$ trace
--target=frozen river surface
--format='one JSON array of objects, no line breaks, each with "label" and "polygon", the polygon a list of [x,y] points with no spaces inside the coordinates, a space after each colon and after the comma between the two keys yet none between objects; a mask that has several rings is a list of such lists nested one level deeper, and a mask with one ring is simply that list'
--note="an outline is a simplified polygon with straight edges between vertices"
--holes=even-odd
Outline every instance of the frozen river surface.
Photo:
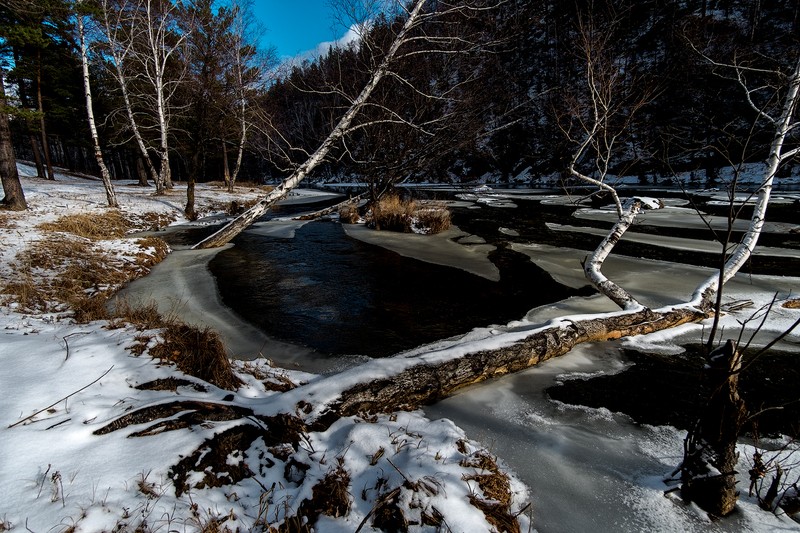
[{"label": "frozen river surface", "polygon": [[[570,227],[589,221],[600,227],[606,214],[590,209],[575,216],[554,197],[547,198],[551,211],[537,209],[539,199],[499,198],[500,206],[478,200],[456,210],[458,229],[438,241],[441,245],[409,246],[402,236],[385,237],[360,227],[346,233],[330,222],[299,223],[280,219],[263,220],[216,257],[206,252],[179,251],[151,275],[129,288],[129,296],[144,298],[154,294],[162,305],[175,307],[191,321],[219,329],[236,354],[247,357],[263,354],[285,365],[298,365],[313,372],[332,372],[374,355],[384,355],[442,336],[457,335],[479,325],[499,324],[523,317],[534,322],[568,314],[614,310],[613,303],[587,293],[579,264],[597,237]],[[663,481],[681,460],[683,433],[673,428],[635,424],[627,415],[563,404],[549,399],[544,390],[564,380],[621,372],[627,365],[616,343],[582,346],[566,356],[521,373],[477,386],[425,409],[430,418],[448,417],[504,460],[531,488],[533,525],[541,532],[598,531],[800,531],[800,524],[759,511],[751,500],[743,499],[739,513],[723,522],[712,522],[694,507],[683,504]],[[651,307],[687,300],[695,285],[712,270],[682,263],[614,256],[607,265],[609,275]],[[726,301],[777,295],[783,299],[800,291],[800,274],[792,257],[800,246],[788,236],[793,224],[785,223],[769,227],[773,242],[790,242],[781,276],[738,276],[727,290]],[[662,214],[647,221],[667,237],[680,222]],[[415,337],[437,320],[452,327],[458,315],[471,315],[474,320],[452,329],[436,326],[427,337]],[[636,347],[667,351],[681,349],[660,337],[639,342]],[[680,343],[697,342],[704,331],[698,326],[676,331]],[[692,258],[691,248],[675,253],[663,248],[677,259]],[[786,340],[783,348],[798,350],[797,336]],[[651,233],[647,245],[658,247],[658,236]],[[270,300],[267,304],[242,302],[248,298]],[[398,290],[409,298],[405,304],[393,294]],[[286,332],[294,327],[300,331],[296,338]],[[550,232],[547,225],[557,224],[559,231]],[[394,335],[400,343],[383,343]],[[761,335],[775,334],[768,328]]]}]

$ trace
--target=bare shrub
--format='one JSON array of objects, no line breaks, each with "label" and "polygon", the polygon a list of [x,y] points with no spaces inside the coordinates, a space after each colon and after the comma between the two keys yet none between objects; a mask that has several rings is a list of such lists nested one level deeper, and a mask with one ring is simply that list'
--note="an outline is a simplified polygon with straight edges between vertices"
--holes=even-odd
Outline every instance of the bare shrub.
[{"label": "bare shrub", "polygon": [[64,216],[53,222],[42,223],[38,228],[50,231],[69,233],[93,240],[116,238],[124,237],[134,226],[117,210],[109,210],[98,213],[84,213]]}]

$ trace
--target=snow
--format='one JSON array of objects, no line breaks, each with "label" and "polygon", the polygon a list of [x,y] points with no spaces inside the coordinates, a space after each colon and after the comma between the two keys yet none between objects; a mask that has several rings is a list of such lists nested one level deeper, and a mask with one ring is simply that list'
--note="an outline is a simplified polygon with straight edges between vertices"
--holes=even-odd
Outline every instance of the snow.
[{"label": "snow", "polygon": [[[469,461],[484,448],[469,440],[462,430],[447,420],[430,421],[420,411],[380,416],[369,420],[353,417],[340,419],[326,430],[309,432],[306,445],[288,452],[292,459],[309,466],[297,479],[286,479],[284,463],[259,437],[244,454],[226,456],[225,465],[246,464],[254,476],[217,489],[195,489],[178,497],[172,484],[172,466],[198,449],[207,438],[241,423],[237,421],[208,421],[188,429],[158,432],[146,437],[132,437],[156,419],[101,434],[94,433],[128,412],[177,400],[212,402],[250,409],[257,414],[293,410],[292,395],[268,391],[248,370],[279,374],[299,384],[317,379],[315,375],[273,368],[265,359],[235,364],[244,384],[235,392],[219,389],[144,355],[136,356],[127,348],[147,337],[150,348],[158,339],[159,331],[138,331],[131,327],[113,328],[106,322],[75,324],[68,315],[21,313],[15,305],[4,304],[0,311],[0,389],[5,394],[0,413],[0,530],[67,531],[201,531],[215,521],[227,529],[248,531],[267,524],[275,525],[296,511],[302,500],[313,496],[313,487],[341,461],[351,478],[347,496],[352,509],[345,517],[321,517],[318,528],[325,531],[354,531],[382,495],[400,486],[400,504],[411,521],[439,513],[452,531],[491,530],[482,512],[470,504],[467,496],[483,494],[471,476],[483,473]],[[6,214],[14,230],[2,232],[2,276],[11,276],[10,264],[16,252],[45,237],[38,223],[74,213],[104,210],[101,184],[57,173],[56,183],[32,179],[28,167],[20,166],[30,211]],[[179,191],[168,197],[154,197],[138,187],[116,184],[121,205],[128,211],[166,213],[180,219]],[[509,481],[514,499],[512,513],[521,510],[529,501],[527,488],[512,475]],[[137,384],[177,377],[187,382],[173,391],[136,389]],[[125,239],[105,241],[102,246],[125,259],[140,250]],[[198,203],[225,198],[226,193],[201,185],[197,192]],[[523,528],[529,528],[525,514],[519,518]],[[183,289],[193,293],[198,280]]]},{"label": "snow", "polygon": [[[482,491],[469,477],[479,473],[469,460],[486,447],[510,476],[514,513],[533,503],[533,525],[538,531],[601,530],[630,531],[747,531],[800,530],[800,526],[787,517],[761,511],[751,497],[743,496],[737,516],[715,523],[674,496],[665,497],[663,477],[679,463],[683,435],[669,427],[633,426],[625,416],[604,410],[575,408],[547,400],[541,390],[558,381],[622,369],[614,344],[582,346],[566,356],[514,376],[477,386],[424,411],[340,419],[324,430],[309,432],[306,443],[286,453],[309,469],[286,477],[288,463],[260,437],[241,455],[228,455],[226,465],[246,464],[254,476],[217,489],[196,489],[176,497],[170,467],[199,448],[205,440],[241,422],[210,420],[189,429],[165,431],[146,437],[131,437],[155,419],[99,435],[94,433],[124,414],[175,400],[210,401],[252,410],[258,416],[294,411],[300,399],[312,399],[318,413],[337,398],[337,393],[355,383],[382,378],[416,363],[448,360],[469,352],[506,346],[550,324],[556,326],[595,312],[620,313],[599,297],[575,298],[532,311],[524,318],[506,325],[478,328],[469,333],[343,371],[333,380],[272,366],[264,359],[234,365],[244,384],[236,391],[221,390],[144,355],[134,356],[128,348],[148,336],[152,347],[160,332],[111,327],[105,322],[76,324],[65,314],[31,314],[5,303],[0,310],[0,388],[4,394],[0,418],[0,530],[131,530],[200,531],[214,519],[232,530],[250,530],[265,523],[276,525],[314,493],[312,489],[341,463],[348,472],[350,513],[343,517],[320,517],[319,531],[354,531],[373,509],[378,499],[396,487],[405,487],[398,496],[409,520],[422,521],[422,513],[441,512],[450,531],[487,531],[493,529],[480,511],[469,504],[468,496]],[[15,254],[46,236],[37,224],[71,213],[104,211],[104,194],[99,183],[59,174],[56,183],[35,179],[27,166],[20,166],[30,211],[6,214],[9,228],[0,238],[0,274],[7,280]],[[608,273],[648,305],[673,305],[687,299],[696,280],[707,278],[708,269],[614,257],[608,261]],[[186,271],[177,278],[156,268],[150,276],[195,299],[174,311],[188,317],[220,308],[210,282],[201,269],[211,252],[177,251]],[[535,245],[512,245],[569,285],[582,286],[579,261],[586,252]],[[783,299],[800,285],[798,278],[738,276],[726,290],[726,298],[750,298],[758,310],[777,292]],[[181,189],[163,198],[131,185],[120,185],[117,193],[126,213],[157,212],[181,219]],[[624,340],[619,345],[672,349],[688,337],[702,334],[703,325],[688,325],[673,330]],[[270,392],[253,372],[279,375],[305,386],[285,393]],[[761,335],[774,335],[796,318],[796,311],[776,308]],[[201,184],[197,191],[198,205],[243,199]],[[176,376],[188,382],[174,391],[140,390],[135,385]],[[129,258],[140,250],[127,239],[112,239],[101,245],[120,258]],[[294,223],[260,223],[252,230],[292,234]],[[753,308],[725,314],[724,325],[730,329],[748,318]],[[236,337],[237,317],[222,317],[219,325]],[[265,339],[252,332],[238,330],[239,337],[256,336],[247,353]],[[483,260],[482,244],[473,244],[475,266]],[[743,443],[741,472],[754,449]],[[526,512],[518,516],[524,531],[531,526]],[[797,342],[797,332],[785,342]]]}]

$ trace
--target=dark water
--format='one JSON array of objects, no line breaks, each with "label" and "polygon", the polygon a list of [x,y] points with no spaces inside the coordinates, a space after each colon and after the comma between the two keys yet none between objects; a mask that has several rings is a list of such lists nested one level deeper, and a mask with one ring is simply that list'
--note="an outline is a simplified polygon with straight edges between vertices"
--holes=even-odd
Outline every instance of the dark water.
[{"label": "dark water", "polygon": [[467,332],[472,328],[521,318],[534,306],[560,300],[577,292],[555,282],[523,255],[501,248],[490,256],[501,271],[501,281],[493,282],[458,269],[435,265],[402,256],[394,252],[347,237],[340,225],[332,222],[311,222],[298,230],[294,239],[282,239],[247,233],[235,239],[235,246],[218,254],[208,267],[216,277],[223,302],[271,336],[287,342],[304,345],[331,356],[350,354],[385,356],[428,342]]}]

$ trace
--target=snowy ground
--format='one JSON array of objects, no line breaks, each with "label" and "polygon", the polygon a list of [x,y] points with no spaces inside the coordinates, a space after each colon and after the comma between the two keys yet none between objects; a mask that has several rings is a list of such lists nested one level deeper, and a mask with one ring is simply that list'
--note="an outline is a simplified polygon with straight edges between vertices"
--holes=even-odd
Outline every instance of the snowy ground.
[{"label": "snowy ground", "polygon": [[[464,531],[490,530],[492,526],[472,501],[484,502],[490,497],[481,487],[492,457],[448,420],[431,422],[420,411],[366,419],[342,418],[324,431],[310,432],[296,449],[266,445],[266,436],[255,438],[245,451],[222,458],[232,471],[244,469],[251,476],[219,488],[193,489],[176,496],[174,465],[201,448],[204,440],[237,427],[258,428],[259,412],[292,412],[295,405],[264,386],[264,382],[303,382],[315,379],[313,375],[274,369],[265,360],[236,364],[243,385],[236,391],[221,390],[144,355],[136,356],[128,348],[143,342],[150,348],[159,341],[159,331],[140,331],[128,326],[110,328],[108,322],[73,323],[66,308],[60,313],[25,313],[7,300],[0,311],[0,388],[4,396],[0,414],[0,531],[157,531],[260,530],[294,516],[304,501],[336,504],[332,494],[317,494],[327,480],[345,480],[343,499],[328,516],[325,510],[317,523],[320,531],[355,531],[363,521],[365,531],[386,508],[404,509],[406,521],[418,529]],[[49,237],[38,224],[72,213],[105,211],[100,183],[59,174],[55,183],[32,178],[29,167],[20,166],[30,210],[22,213],[3,213],[5,226],[0,243],[2,279],[11,277],[13,257],[32,243]],[[210,419],[189,429],[164,429],[186,412],[138,418],[110,432],[108,425],[140,410],[178,402],[213,404],[254,414],[233,420]],[[165,197],[154,197],[136,186],[117,186],[124,212],[160,212],[181,219],[181,188]],[[510,499],[509,512],[520,512],[528,502],[527,489],[515,478],[502,475]],[[229,197],[217,188],[199,187],[199,206],[255,196],[255,190]],[[125,259],[140,251],[128,239],[103,240],[101,246]],[[174,390],[151,390],[137,386],[172,379],[180,380]],[[160,418],[162,424],[148,436],[132,436]],[[193,487],[205,474],[193,473],[186,481]],[[527,529],[527,515],[523,512],[517,520]]]},{"label": "snowy ground", "polygon": [[[343,418],[323,431],[312,432],[297,449],[276,449],[259,436],[243,454],[230,454],[225,460],[232,471],[246,466],[252,476],[217,489],[193,489],[176,497],[173,465],[197,451],[205,439],[248,423],[257,427],[258,416],[293,411],[298,398],[316,397],[318,409],[349,381],[378,375],[415,357],[438,359],[479,347],[493,347],[528,334],[550,318],[610,309],[597,298],[571,300],[531,312],[526,318],[502,327],[478,329],[460,339],[453,339],[343,373],[339,383],[272,367],[265,361],[236,364],[243,384],[236,392],[220,389],[127,349],[149,335],[148,347],[159,340],[159,331],[141,332],[129,327],[109,329],[106,323],[74,324],[66,314],[25,314],[6,304],[0,311],[0,389],[4,394],[0,417],[0,531],[197,531],[214,525],[241,530],[260,529],[294,515],[303,500],[314,500],[315,488],[346,471],[348,512],[341,517],[323,515],[318,523],[319,531],[367,531],[386,502],[394,497],[413,530],[487,531],[494,528],[469,499],[490,500],[478,479],[488,473],[481,445],[468,439],[463,428],[519,471],[527,467],[523,477],[544,482],[529,489],[513,474],[508,480],[512,512],[518,513],[523,531],[531,525],[544,531],[606,530],[625,531],[742,530],[754,531],[799,530],[800,526],[787,517],[760,511],[753,500],[745,497],[735,519],[714,524],[695,508],[665,496],[662,478],[678,462],[682,436],[672,428],[634,428],[622,417],[598,410],[570,409],[539,398],[535,404],[525,400],[557,376],[619,370],[619,363],[590,356],[591,346],[514,378],[477,387],[429,410],[370,418]],[[101,184],[61,175],[55,184],[30,178],[30,168],[21,167],[30,210],[24,213],[4,213],[6,226],[0,239],[0,270],[5,280],[15,253],[44,237],[37,224],[69,213],[104,210]],[[189,429],[165,430],[143,437],[131,436],[157,421],[149,418],[101,435],[94,433],[127,414],[178,400],[208,402],[254,413],[246,420],[208,420]],[[130,185],[117,191],[124,211],[168,213],[180,218],[181,190],[168,197],[154,197]],[[731,296],[753,298],[756,308],[768,300],[775,281],[785,298],[797,284],[796,278],[743,283]],[[521,247],[537,261],[557,269],[574,262],[579,251]],[[700,325],[626,341],[638,346],[669,344],[672,337],[699,333]],[[261,374],[309,384],[288,394],[268,391]],[[764,334],[779,332],[796,318],[797,311],[781,310],[772,316]],[[184,381],[172,391],[137,389],[137,385],[177,376]],[[198,203],[231,201],[218,189],[200,187]],[[120,256],[137,253],[127,238],[102,242]],[[656,301],[654,281],[631,274],[631,283]],[[725,317],[727,327],[734,328],[745,315],[732,313]],[[743,473],[753,450],[742,447]],[[682,295],[660,285],[661,291],[680,301]],[[518,388],[534,382],[533,392],[520,393]],[[279,231],[274,224],[255,231]],[[190,481],[201,481],[203,474],[193,473]],[[695,278],[676,276],[683,284]]]}]

